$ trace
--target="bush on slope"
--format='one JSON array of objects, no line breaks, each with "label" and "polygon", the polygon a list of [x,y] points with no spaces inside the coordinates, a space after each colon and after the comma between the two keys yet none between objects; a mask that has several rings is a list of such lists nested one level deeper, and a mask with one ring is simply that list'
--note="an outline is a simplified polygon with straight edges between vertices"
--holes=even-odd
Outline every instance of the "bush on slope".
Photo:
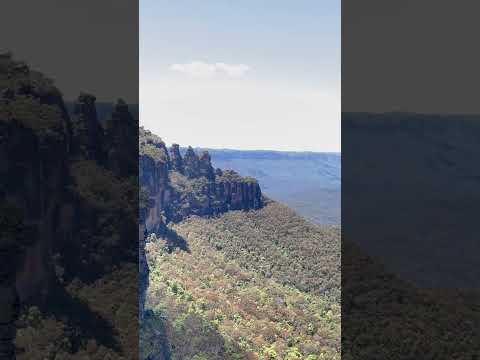
[{"label": "bush on slope", "polygon": [[306,293],[292,287],[283,285],[256,272],[243,269],[238,262],[230,260],[203,239],[192,233],[188,238],[190,252],[178,250],[170,254],[165,249],[165,241],[155,240],[148,243],[147,250],[151,272],[147,308],[166,316],[172,354],[172,359],[253,359],[339,359],[340,333],[340,304],[333,304],[324,297]]},{"label": "bush on slope", "polygon": [[227,258],[236,260],[242,267],[259,273],[267,278],[271,278],[282,284],[294,287],[302,291],[327,297],[333,302],[340,302],[340,228],[336,226],[321,226],[313,225],[294,213],[291,209],[281,204],[270,201],[265,207],[257,211],[245,212],[230,212],[213,219],[192,217],[173,227],[177,232],[186,238],[198,238],[225,254]]}]

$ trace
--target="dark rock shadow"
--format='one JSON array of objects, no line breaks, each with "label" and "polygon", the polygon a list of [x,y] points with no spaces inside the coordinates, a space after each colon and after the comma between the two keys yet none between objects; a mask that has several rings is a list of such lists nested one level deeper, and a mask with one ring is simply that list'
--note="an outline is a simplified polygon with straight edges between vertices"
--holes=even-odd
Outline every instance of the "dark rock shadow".
[{"label": "dark rock shadow", "polygon": [[180,235],[174,230],[170,228],[166,227],[166,229],[164,235],[163,235],[167,241],[167,244],[169,252],[171,252],[176,249],[179,249],[186,252],[190,253],[190,250],[187,242],[185,238]]},{"label": "dark rock shadow", "polygon": [[166,250],[170,253],[177,249],[190,253],[190,251],[187,240],[179,234],[174,230],[166,225],[162,223],[157,228],[149,233],[155,234],[155,236],[163,238],[166,242]]},{"label": "dark rock shadow", "polygon": [[96,312],[84,301],[71,295],[61,286],[56,286],[49,292],[47,301],[43,305],[39,307],[46,316],[51,315],[59,319],[65,319],[67,326],[73,328],[76,336],[72,339],[73,349],[74,352],[78,351],[84,340],[95,339],[97,343],[113,350],[120,352],[121,348],[117,340],[118,332],[109,321]]}]

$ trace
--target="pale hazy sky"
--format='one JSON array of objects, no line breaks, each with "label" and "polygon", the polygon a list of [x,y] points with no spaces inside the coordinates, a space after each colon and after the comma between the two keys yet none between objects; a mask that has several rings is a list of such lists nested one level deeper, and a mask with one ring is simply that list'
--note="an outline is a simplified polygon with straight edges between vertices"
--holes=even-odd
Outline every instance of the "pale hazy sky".
[{"label": "pale hazy sky", "polygon": [[140,0],[140,122],[163,138],[168,144],[175,142],[186,145],[220,148],[328,151],[340,151],[340,74],[341,54],[340,29],[341,17],[339,0],[245,0],[241,1],[211,0],[206,1],[184,0]]}]

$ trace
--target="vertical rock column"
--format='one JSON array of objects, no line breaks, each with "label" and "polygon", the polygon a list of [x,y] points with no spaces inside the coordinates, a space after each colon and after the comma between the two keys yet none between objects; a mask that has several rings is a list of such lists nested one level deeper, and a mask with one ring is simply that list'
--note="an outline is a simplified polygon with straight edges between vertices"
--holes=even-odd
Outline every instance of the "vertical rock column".
[{"label": "vertical rock column", "polygon": [[192,178],[197,178],[201,176],[200,167],[200,161],[198,157],[194,151],[192,147],[189,146],[184,156],[183,160],[185,171],[185,175],[189,178],[194,179]]},{"label": "vertical rock column", "polygon": [[139,319],[142,320],[144,315],[146,292],[148,288],[149,282],[149,270],[147,261],[146,257],[145,248],[147,233],[144,224],[140,224],[139,229]]},{"label": "vertical rock column", "polygon": [[184,165],[182,157],[180,153],[179,145],[177,144],[172,144],[172,145],[169,151],[170,157],[170,163],[171,169],[180,173],[180,174],[184,174]]},{"label": "vertical rock column", "polygon": [[209,151],[204,151],[200,157],[199,160],[199,164],[200,176],[204,176],[206,178],[211,181],[215,181],[215,172],[213,167],[211,163],[211,158],[208,152]]},{"label": "vertical rock column", "polygon": [[111,117],[107,122],[106,127],[105,145],[104,149],[106,154],[107,167],[116,174],[122,177],[136,176],[138,171],[138,122],[131,114],[125,101],[118,99]]},{"label": "vertical rock column", "polygon": [[74,149],[74,153],[81,156],[82,158],[90,160],[96,160],[103,164],[102,153],[102,147],[104,134],[101,126],[98,120],[95,103],[96,97],[89,94],[82,93],[74,105],[73,123]]}]

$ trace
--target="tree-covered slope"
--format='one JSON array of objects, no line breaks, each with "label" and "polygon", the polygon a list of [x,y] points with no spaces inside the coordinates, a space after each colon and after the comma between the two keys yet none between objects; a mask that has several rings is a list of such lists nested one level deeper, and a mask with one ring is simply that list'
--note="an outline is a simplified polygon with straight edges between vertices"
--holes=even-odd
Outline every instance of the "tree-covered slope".
[{"label": "tree-covered slope", "polygon": [[174,227],[179,234],[188,238],[197,238],[201,239],[222,252],[230,259],[235,260],[246,269],[254,271],[267,278],[272,278],[285,285],[295,287],[303,291],[326,297],[334,301],[340,301],[340,228],[336,226],[318,226],[308,222],[286,206],[269,200],[266,207],[254,212],[230,212],[220,217],[211,219],[192,217]]},{"label": "tree-covered slope", "polygon": [[399,359],[403,360],[414,359],[477,359],[480,352],[480,317],[479,294],[477,290],[463,291],[459,290],[419,287],[405,281],[388,271],[379,260],[365,255],[357,246],[346,240],[342,241],[342,359]]},{"label": "tree-covered slope", "polygon": [[147,314],[140,345],[143,358],[159,352],[155,346],[159,337],[152,332],[156,328],[166,334],[170,355],[174,359],[340,359],[339,255],[339,229],[331,227],[323,228],[309,224],[286,207],[274,202],[268,202],[264,208],[251,211],[231,211],[214,218],[192,217],[170,226],[171,231],[188,243],[188,251],[180,250],[169,252],[166,240],[151,235],[146,247],[150,270],[150,283],[147,298]]}]

